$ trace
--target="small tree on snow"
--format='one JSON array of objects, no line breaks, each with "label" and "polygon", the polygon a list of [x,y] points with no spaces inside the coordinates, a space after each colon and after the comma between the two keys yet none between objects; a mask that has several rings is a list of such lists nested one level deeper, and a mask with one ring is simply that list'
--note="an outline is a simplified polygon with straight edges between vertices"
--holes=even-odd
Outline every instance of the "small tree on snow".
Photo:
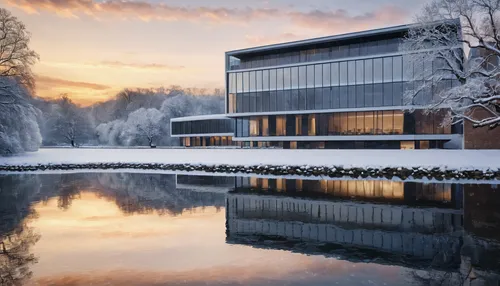
[{"label": "small tree on snow", "polygon": [[160,134],[161,127],[160,125],[162,121],[163,115],[160,111],[154,108],[149,109],[141,108],[129,114],[127,122],[128,128],[127,133],[132,136],[141,137],[146,139],[149,145],[149,146],[153,146],[157,138]]},{"label": "small tree on snow", "polygon": [[52,128],[51,137],[59,141],[65,141],[73,147],[77,147],[77,140],[82,139],[88,134],[90,133],[90,123],[88,117],[84,114],[83,110],[71,101],[67,94],[63,94],[60,100],[56,102],[55,110],[52,115],[52,118],[49,118]]},{"label": "small tree on snow", "polygon": [[[409,79],[410,88],[405,91],[405,103],[409,105],[425,104],[425,109],[430,112],[444,108],[448,108],[450,112],[446,123],[454,123],[464,120],[470,121],[474,127],[485,127],[496,128],[500,123],[500,86],[498,81],[500,74],[499,64],[500,60],[500,0],[434,0],[424,8],[422,13],[417,17],[417,25],[410,29],[408,36],[401,46],[403,51],[410,52],[404,59],[407,64],[405,71],[406,75]],[[463,50],[473,50],[474,57],[466,57]],[[461,30],[455,25],[457,18],[461,25]]]}]

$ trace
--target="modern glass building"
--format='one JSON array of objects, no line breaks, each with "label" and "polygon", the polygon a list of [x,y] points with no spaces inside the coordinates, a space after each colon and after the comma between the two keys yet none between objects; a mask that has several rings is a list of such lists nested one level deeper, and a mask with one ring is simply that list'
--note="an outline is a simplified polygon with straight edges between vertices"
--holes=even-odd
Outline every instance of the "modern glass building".
[{"label": "modern glass building", "polygon": [[[436,70],[440,64],[423,60],[420,66],[411,66],[398,46],[410,27],[405,25],[374,30],[231,51],[226,53],[226,115],[236,121],[233,141],[242,142],[245,146],[258,147],[272,146],[287,148],[322,148],[341,149],[345,148],[396,149],[461,148],[463,138],[462,126],[446,127],[440,126],[447,110],[433,114],[425,114],[421,109],[433,96],[433,90],[422,90],[411,107],[403,104],[403,90],[414,88],[408,83],[416,69]],[[438,88],[449,88],[458,83],[450,79]],[[416,112],[404,112],[410,108]]]},{"label": "modern glass building", "polygon": [[171,119],[171,124],[170,128],[172,137],[180,138],[180,145],[186,147],[205,147],[228,146],[236,146],[240,144],[232,140],[234,133],[234,120],[223,115],[206,115],[202,116],[196,116],[177,118]]}]

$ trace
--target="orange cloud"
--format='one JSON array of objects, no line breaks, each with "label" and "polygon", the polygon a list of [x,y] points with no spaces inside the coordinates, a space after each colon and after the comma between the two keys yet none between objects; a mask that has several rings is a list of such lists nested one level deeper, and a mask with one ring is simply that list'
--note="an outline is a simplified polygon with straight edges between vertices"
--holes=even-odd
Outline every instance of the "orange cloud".
[{"label": "orange cloud", "polygon": [[104,90],[110,89],[111,87],[104,85],[95,83],[81,82],[66,80],[58,78],[51,77],[38,75],[36,77],[37,89],[49,89],[57,87],[62,88],[81,88],[101,91]]},{"label": "orange cloud", "polygon": [[36,13],[39,11],[47,11],[54,12],[60,15],[76,17],[80,14],[85,14],[97,17],[101,14],[112,14],[124,18],[138,18],[145,21],[152,20],[172,21],[185,20],[198,20],[202,19],[214,22],[225,22],[237,20],[249,20],[261,17],[267,17],[276,13],[277,9],[256,9],[248,8],[244,9],[214,8],[204,7],[188,8],[171,6],[161,3],[152,3],[145,1],[117,1],[113,0],[102,2],[88,0],[5,0],[8,5],[17,7],[22,9],[29,13]]},{"label": "orange cloud", "polygon": [[125,63],[118,61],[102,61],[97,65],[101,66],[117,68],[130,68],[137,69],[158,70],[173,70],[171,71],[181,70],[185,68],[184,66],[177,66],[162,64],[153,63],[149,64],[131,63]]},{"label": "orange cloud", "polygon": [[125,1],[111,0],[103,2],[92,0],[5,0],[8,5],[20,8],[29,13],[36,13],[40,11],[47,11],[56,13],[63,16],[76,17],[82,14],[90,15],[99,18],[104,15],[108,17],[113,15],[123,19],[140,19],[146,21],[152,20],[169,21],[207,21],[216,23],[225,22],[237,22],[242,23],[262,19],[274,19],[281,17],[289,20],[293,23],[303,27],[332,31],[342,31],[369,28],[374,25],[396,23],[407,20],[409,12],[395,6],[384,6],[376,11],[358,15],[351,15],[344,9],[330,10],[314,10],[306,12],[283,9],[261,8],[230,8],[220,7],[216,8],[206,7],[183,7],[173,6],[162,3],[154,3],[146,1]]}]

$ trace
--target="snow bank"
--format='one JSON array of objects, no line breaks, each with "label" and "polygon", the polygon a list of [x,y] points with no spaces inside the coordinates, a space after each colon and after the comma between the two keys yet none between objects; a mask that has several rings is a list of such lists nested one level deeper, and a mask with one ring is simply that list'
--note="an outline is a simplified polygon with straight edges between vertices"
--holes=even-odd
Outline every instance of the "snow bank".
[{"label": "snow bank", "polygon": [[491,169],[500,169],[500,150],[302,150],[260,149],[71,149],[63,148],[61,149],[42,149],[36,152],[10,157],[0,158],[0,165],[26,165],[49,164],[119,163],[150,163],[173,164],[196,164],[213,165],[217,164],[240,165],[286,165],[333,166],[373,168],[396,167],[419,167],[426,168],[439,167],[443,169],[454,169],[463,170],[478,169],[482,170]]}]

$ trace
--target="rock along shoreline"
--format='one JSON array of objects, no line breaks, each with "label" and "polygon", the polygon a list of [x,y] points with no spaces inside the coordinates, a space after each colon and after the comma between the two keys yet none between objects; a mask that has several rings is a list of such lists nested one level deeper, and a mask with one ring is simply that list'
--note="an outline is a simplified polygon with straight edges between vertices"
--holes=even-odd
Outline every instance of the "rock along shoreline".
[{"label": "rock along shoreline", "polygon": [[413,167],[414,168],[398,167],[374,168],[351,168],[316,166],[287,166],[265,165],[244,166],[242,165],[213,165],[191,164],[169,164],[147,163],[87,163],[83,164],[50,164],[28,165],[0,165],[0,171],[11,172],[23,172],[53,170],[113,170],[128,169],[151,170],[184,171],[184,172],[199,171],[210,173],[222,173],[235,174],[239,173],[263,175],[286,175],[315,176],[325,176],[333,178],[347,177],[358,178],[384,178],[391,179],[395,177],[399,178],[403,180],[410,178],[417,179],[428,179],[445,180],[458,179],[481,180],[500,180],[500,169],[495,170],[491,169],[485,170],[474,169],[466,170],[445,170],[437,167],[433,168]]}]

